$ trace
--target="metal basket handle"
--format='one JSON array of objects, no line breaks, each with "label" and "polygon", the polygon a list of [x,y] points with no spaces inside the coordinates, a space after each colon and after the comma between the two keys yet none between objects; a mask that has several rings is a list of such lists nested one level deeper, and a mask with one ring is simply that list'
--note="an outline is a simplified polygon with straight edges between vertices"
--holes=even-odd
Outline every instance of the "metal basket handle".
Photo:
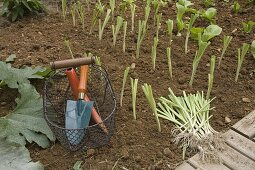
[{"label": "metal basket handle", "polygon": [[93,57],[88,57],[80,58],[70,59],[58,61],[50,62],[50,66],[52,70],[59,69],[63,68],[76,67],[83,65],[87,65],[94,64],[95,62],[95,57],[91,56]]}]

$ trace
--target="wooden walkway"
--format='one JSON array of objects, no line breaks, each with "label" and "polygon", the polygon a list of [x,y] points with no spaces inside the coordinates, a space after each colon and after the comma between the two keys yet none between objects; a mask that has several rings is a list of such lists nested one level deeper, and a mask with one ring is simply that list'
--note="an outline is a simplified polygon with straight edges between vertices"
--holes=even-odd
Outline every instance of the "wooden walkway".
[{"label": "wooden walkway", "polygon": [[226,140],[227,148],[223,152],[219,154],[224,163],[220,164],[208,164],[202,163],[200,159],[198,154],[189,159],[175,169],[178,170],[233,170],[255,170],[255,110],[231,127],[231,129],[226,132]]}]

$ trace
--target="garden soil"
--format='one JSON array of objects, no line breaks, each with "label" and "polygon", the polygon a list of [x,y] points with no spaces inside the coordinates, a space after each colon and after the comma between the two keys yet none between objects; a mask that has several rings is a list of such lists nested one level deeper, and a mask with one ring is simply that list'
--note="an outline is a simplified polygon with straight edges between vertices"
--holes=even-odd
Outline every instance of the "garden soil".
[{"label": "garden soil", "polygon": [[[167,96],[169,87],[178,95],[182,95],[182,90],[192,94],[198,91],[207,91],[207,87],[210,59],[212,55],[220,56],[223,45],[223,35],[230,35],[234,37],[227,50],[220,69],[216,69],[211,97],[216,97],[210,105],[215,108],[210,112],[213,116],[210,121],[211,125],[219,132],[224,132],[250,112],[255,109],[255,61],[250,51],[247,54],[242,66],[238,81],[234,81],[237,64],[237,50],[245,42],[250,44],[255,38],[255,28],[250,34],[242,32],[242,22],[251,20],[255,21],[255,7],[244,0],[240,0],[241,9],[239,13],[233,14],[230,7],[232,1],[228,3],[220,0],[215,0],[217,11],[217,24],[224,29],[222,34],[212,40],[199,65],[192,89],[188,86],[192,69],[192,63],[198,43],[190,39],[188,55],[184,54],[185,30],[180,37],[173,35],[172,50],[173,77],[171,80],[168,72],[166,52],[169,40],[166,34],[166,27],[164,21],[159,33],[159,42],[157,50],[156,69],[152,71],[151,56],[151,48],[155,31],[153,23],[153,9],[149,19],[149,24],[146,35],[141,47],[140,57],[136,60],[135,55],[137,36],[138,20],[143,18],[143,4],[139,1],[136,15],[135,32],[131,32],[130,24],[131,22],[129,9],[125,14],[128,24],[126,43],[126,52],[122,51],[123,30],[118,34],[116,47],[112,46],[112,34],[109,22],[104,31],[103,40],[99,41],[97,25],[91,36],[89,32],[91,24],[92,5],[86,10],[85,31],[82,31],[80,23],[77,27],[72,27],[72,19],[70,14],[64,22],[60,13],[50,10],[48,15],[39,15],[11,23],[3,18],[0,19],[0,57],[3,61],[11,54],[18,55],[12,66],[19,67],[23,65],[33,66],[46,66],[52,61],[71,58],[68,50],[64,45],[64,39],[70,40],[72,50],[76,57],[82,56],[83,52],[90,52],[100,58],[109,75],[117,100],[116,123],[115,132],[108,146],[75,152],[71,152],[63,148],[57,140],[49,149],[43,149],[34,144],[26,144],[33,160],[42,162],[46,170],[63,169],[71,169],[76,161],[83,160],[82,168],[94,170],[105,169],[150,169],[172,169],[182,162],[182,151],[173,141],[172,131],[174,127],[172,123],[161,119],[162,132],[157,131],[155,119],[140,86],[146,83],[151,84],[155,98],[162,96]],[[131,90],[129,78],[125,87],[123,105],[119,107],[119,101],[123,75],[125,68],[135,64],[128,77],[139,78],[137,100],[137,120],[133,120],[131,101]],[[14,100],[17,95],[17,91],[4,87],[0,91],[0,99],[1,103],[0,116],[4,115],[15,108]],[[172,3],[161,9],[163,20],[176,18],[176,10],[175,3]],[[210,23],[199,18],[195,26],[206,26]],[[43,81],[33,81],[39,91],[42,93]],[[206,9],[201,2],[196,1],[195,9]],[[196,153],[188,151],[186,155],[186,159]],[[110,20],[111,24],[116,23],[116,19]],[[173,29],[176,35],[176,28]]]}]

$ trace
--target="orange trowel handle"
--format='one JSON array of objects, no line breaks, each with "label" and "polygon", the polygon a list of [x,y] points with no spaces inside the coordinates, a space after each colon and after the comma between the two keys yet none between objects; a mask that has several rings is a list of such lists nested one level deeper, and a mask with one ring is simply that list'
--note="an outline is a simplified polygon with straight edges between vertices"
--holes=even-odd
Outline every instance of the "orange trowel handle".
[{"label": "orange trowel handle", "polygon": [[80,80],[78,88],[78,92],[81,93],[86,93],[87,91],[87,86],[88,76],[88,72],[89,66],[88,65],[84,65],[80,67]]},{"label": "orange trowel handle", "polygon": [[68,78],[71,89],[73,93],[74,99],[77,100],[78,98],[78,92],[79,80],[75,71],[73,68],[67,68],[65,72]]}]

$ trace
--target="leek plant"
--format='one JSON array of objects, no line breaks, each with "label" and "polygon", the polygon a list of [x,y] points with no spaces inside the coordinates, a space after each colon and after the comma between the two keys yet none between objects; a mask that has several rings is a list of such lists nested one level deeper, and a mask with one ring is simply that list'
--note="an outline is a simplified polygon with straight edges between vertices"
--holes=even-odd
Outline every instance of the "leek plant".
[{"label": "leek plant", "polygon": [[100,0],[98,0],[98,1],[95,5],[95,9],[93,10],[92,19],[92,24],[90,30],[90,34],[92,34],[94,28],[97,21],[104,12],[104,7],[106,6],[102,5],[102,4]]},{"label": "leek plant", "polygon": [[111,9],[107,9],[107,11],[105,19],[102,26],[101,21],[101,19],[99,19],[99,40],[102,40],[102,37],[104,29],[110,18]]},{"label": "leek plant", "polygon": [[145,15],[144,22],[145,20],[145,25],[147,28],[147,23],[149,16],[151,8],[150,5],[146,4],[148,5],[145,7]]},{"label": "leek plant", "polygon": [[67,11],[67,0],[61,0],[62,12],[62,16],[64,20],[66,19]]},{"label": "leek plant", "polygon": [[116,42],[117,36],[121,27],[123,23],[123,19],[124,20],[122,17],[118,16],[117,19],[117,21],[116,28],[113,24],[112,26],[113,40],[113,46],[115,46]]},{"label": "leek plant", "polygon": [[168,69],[170,76],[171,80],[173,76],[172,73],[172,67],[171,54],[171,47],[168,47],[167,50],[167,55],[168,65]]},{"label": "leek plant", "polygon": [[123,52],[125,52],[126,46],[126,35],[127,25],[127,21],[124,21],[123,24],[123,31],[124,29],[123,38]]},{"label": "leek plant", "polygon": [[157,124],[157,128],[159,132],[161,132],[161,128],[160,123],[158,116],[157,111],[156,103],[154,99],[151,85],[148,85],[146,82],[142,87],[144,93],[146,97],[150,107],[151,108]]},{"label": "leek plant", "polygon": [[152,59],[152,62],[153,70],[155,70],[155,67],[156,63],[155,65],[156,61],[156,56],[158,41],[159,41],[157,37],[154,37],[154,42],[153,43],[151,55]]},{"label": "leek plant", "polygon": [[[177,97],[169,87],[170,94],[166,97],[160,97],[159,100],[160,102],[157,103],[158,108],[157,109],[158,117],[168,120],[173,123],[177,127],[173,131],[175,138],[175,142],[180,144],[181,149],[182,147],[183,153],[183,158],[185,157],[186,149],[189,147],[193,148],[197,148],[207,154],[208,148],[213,149],[211,148],[217,149],[217,145],[213,146],[215,141],[208,140],[212,135],[218,133],[210,126],[209,121],[212,116],[209,115],[209,111],[214,109],[210,107],[211,100],[206,100],[203,93],[198,92],[195,94],[188,94],[188,96],[184,90],[182,96]],[[207,144],[208,144],[212,147],[206,146],[208,147],[202,147]],[[204,139],[207,142],[203,142]]]},{"label": "leek plant", "polygon": [[76,25],[76,17],[77,5],[75,2],[71,7],[71,12],[73,24],[74,28]]},{"label": "leek plant", "polygon": [[156,36],[158,39],[159,31],[159,30],[161,26],[162,13],[158,14],[156,16]]},{"label": "leek plant", "polygon": [[210,73],[208,75],[208,88],[206,98],[208,100],[210,96],[213,84],[214,78],[214,72],[215,68],[216,56],[213,55],[211,58],[210,65]]},{"label": "leek plant", "polygon": [[95,57],[95,64],[101,66],[102,64],[100,57],[96,56]]},{"label": "leek plant", "polygon": [[190,34],[190,31],[193,26],[194,23],[198,16],[197,14],[191,14],[191,17],[188,25],[186,37],[185,42],[185,54],[189,53],[188,52],[188,42]]},{"label": "leek plant", "polygon": [[223,48],[218,64],[218,69],[219,69],[223,58],[227,48],[229,45],[233,37],[231,36],[225,36],[224,34],[223,44]]},{"label": "leek plant", "polygon": [[238,63],[236,73],[235,81],[237,82],[238,78],[242,63],[243,63],[245,56],[249,49],[249,44],[245,43],[243,43],[242,48],[242,49],[241,51],[239,47],[238,50],[238,57],[237,55],[238,59]]},{"label": "leek plant", "polygon": [[169,46],[171,46],[172,40],[173,25],[173,20],[169,19],[166,21],[167,27],[167,33],[169,37]]},{"label": "leek plant", "polygon": [[145,36],[146,32],[146,22],[144,21],[139,20],[138,33],[137,41],[136,54],[136,58],[139,58],[140,52],[140,50],[141,44]]},{"label": "leek plant", "polygon": [[210,42],[203,42],[201,39],[201,34],[199,34],[199,48],[195,55],[192,66],[192,72],[191,79],[189,83],[189,86],[193,87],[192,86],[194,80],[194,77],[196,73],[198,65],[206,49],[210,44]]},{"label": "leek plant", "polygon": [[136,118],[136,101],[137,89],[138,79],[134,79],[130,78],[131,79],[131,83],[132,95],[132,101],[133,115],[133,116],[136,121],[137,116]]},{"label": "leek plant", "polygon": [[80,21],[82,25],[82,30],[85,31],[85,9],[84,5],[83,5],[79,2],[78,1],[77,7],[77,11]]},{"label": "leek plant", "polygon": [[124,72],[123,82],[120,96],[120,106],[122,107],[123,100],[124,90],[127,78],[130,68],[131,67],[127,67]]},{"label": "leek plant", "polygon": [[68,49],[72,58],[73,60],[74,58],[74,57],[73,53],[71,49],[69,40],[64,40],[64,43],[65,45]]},{"label": "leek plant", "polygon": [[112,17],[112,21],[114,18],[115,4],[116,6],[115,0],[110,0],[109,4],[110,4],[111,11]]},{"label": "leek plant", "polygon": [[134,23],[135,13],[136,5],[135,4],[131,4],[130,8],[131,12],[131,30],[133,33],[134,29]]}]

